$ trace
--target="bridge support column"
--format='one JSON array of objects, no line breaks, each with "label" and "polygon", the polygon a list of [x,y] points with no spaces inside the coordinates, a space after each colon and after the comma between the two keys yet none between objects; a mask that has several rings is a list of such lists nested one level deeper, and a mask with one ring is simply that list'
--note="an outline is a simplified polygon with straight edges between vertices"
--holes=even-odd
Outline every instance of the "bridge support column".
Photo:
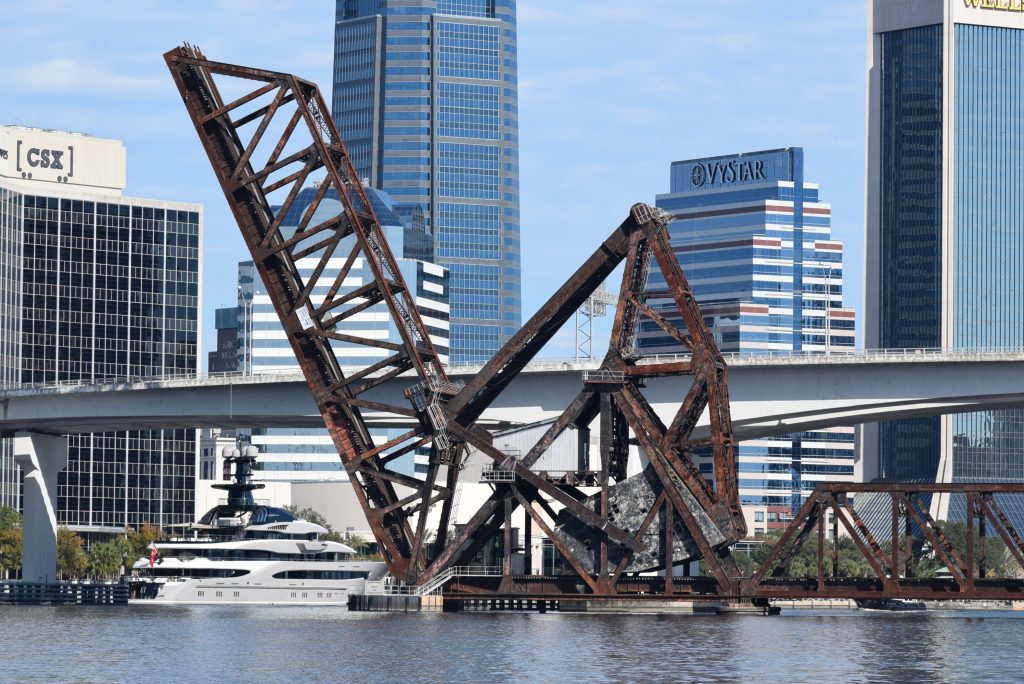
[{"label": "bridge support column", "polygon": [[[940,420],[940,457],[935,480],[936,484],[952,484],[954,470],[952,441],[953,429],[952,423],[954,416],[950,415],[941,415]],[[928,513],[936,520],[948,520],[951,494],[945,492],[933,494]]]},{"label": "bridge support column", "polygon": [[15,433],[14,444],[14,460],[21,467],[24,480],[23,506],[24,510],[22,576],[25,582],[55,582],[57,575],[57,552],[56,548],[57,526],[56,510],[57,506],[57,474],[67,466],[67,440],[63,437],[23,432]]}]

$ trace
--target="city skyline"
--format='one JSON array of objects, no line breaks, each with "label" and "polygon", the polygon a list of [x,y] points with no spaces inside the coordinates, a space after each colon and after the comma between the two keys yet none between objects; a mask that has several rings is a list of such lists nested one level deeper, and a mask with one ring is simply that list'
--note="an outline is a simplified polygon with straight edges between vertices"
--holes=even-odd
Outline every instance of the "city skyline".
[{"label": "city skyline", "polygon": [[[781,7],[750,7],[742,1],[683,7],[665,0],[651,0],[622,8],[618,2],[595,2],[571,11],[536,2],[518,2],[524,319],[531,315],[636,201],[648,201],[668,190],[662,169],[671,160],[724,152],[799,144],[810,152],[809,174],[831,189],[836,235],[847,244],[849,303],[858,308],[862,297],[864,74],[866,8],[860,0],[828,4],[794,3]],[[293,71],[317,82],[330,96],[334,2],[315,7],[294,2],[241,3],[224,0],[185,12],[153,2],[108,4],[99,8],[52,0],[10,10],[10,57],[0,82],[9,96],[0,107],[0,121],[75,130],[125,139],[129,149],[129,194],[203,202],[207,212],[206,286],[203,317],[205,340],[214,340],[213,309],[231,303],[235,293],[233,264],[245,255],[234,224],[166,73],[160,53],[185,40],[197,44],[213,59]],[[572,330],[566,329],[544,354],[569,357],[573,348]],[[644,47],[639,55],[631,39]]]},{"label": "city skyline", "polygon": [[[1024,280],[1019,261],[1024,244],[1021,198],[1015,180],[1024,152],[1024,84],[1015,68],[1024,58],[1024,21],[1019,14],[993,11],[994,6],[955,2],[944,5],[925,0],[896,4],[872,0],[868,148],[867,291],[863,317],[868,344],[881,347],[940,347],[967,350],[1017,347],[1023,342],[1024,314],[1018,299]],[[862,452],[866,478],[952,482],[987,480],[1020,481],[1024,474],[1024,413],[1015,410],[953,415],[886,423],[865,427]],[[963,498],[942,496],[934,507],[936,517],[967,515]]]},{"label": "city skyline", "polygon": [[[198,318],[201,301],[202,206],[123,195],[126,150],[121,141],[16,127],[0,127],[0,149],[10,151],[0,174],[0,224],[3,228],[4,317],[5,343],[0,364],[17,375],[4,374],[13,386],[173,374],[194,374],[198,368]],[[79,532],[106,533],[149,522],[164,526],[189,522],[194,514],[196,432],[179,430],[121,430],[68,434],[66,467],[56,477],[55,519]],[[12,439],[0,441],[0,505],[18,505],[22,496]]]}]

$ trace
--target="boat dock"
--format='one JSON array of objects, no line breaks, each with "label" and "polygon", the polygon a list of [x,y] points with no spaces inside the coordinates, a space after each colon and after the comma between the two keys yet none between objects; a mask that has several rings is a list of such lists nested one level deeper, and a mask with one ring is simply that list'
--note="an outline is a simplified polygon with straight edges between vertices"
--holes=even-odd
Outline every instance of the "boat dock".
[{"label": "boat dock", "polygon": [[0,604],[41,605],[126,605],[128,601],[128,587],[123,583],[81,582],[38,583],[15,581],[0,581]]}]

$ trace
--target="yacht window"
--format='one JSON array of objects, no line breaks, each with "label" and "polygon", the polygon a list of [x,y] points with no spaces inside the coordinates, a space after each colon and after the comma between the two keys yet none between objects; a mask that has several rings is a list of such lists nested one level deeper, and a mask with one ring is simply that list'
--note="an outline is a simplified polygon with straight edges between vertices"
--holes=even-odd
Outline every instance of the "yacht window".
[{"label": "yacht window", "polygon": [[291,570],[274,573],[273,578],[278,579],[330,580],[365,579],[368,575],[367,571],[318,570],[317,570]]}]

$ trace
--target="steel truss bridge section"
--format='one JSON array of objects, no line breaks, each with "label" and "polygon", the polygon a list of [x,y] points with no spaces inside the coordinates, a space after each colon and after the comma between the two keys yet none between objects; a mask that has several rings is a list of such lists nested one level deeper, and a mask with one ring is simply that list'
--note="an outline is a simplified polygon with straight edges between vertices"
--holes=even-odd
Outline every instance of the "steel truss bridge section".
[{"label": "steel truss bridge section", "polygon": [[[762,599],[771,596],[872,595],[899,596],[928,592],[894,570],[908,560],[894,551],[890,558],[861,526],[840,489],[821,488],[806,504],[771,560],[751,578],[742,577],[729,548],[746,534],[739,502],[727,367],[667,239],[668,215],[644,204],[634,205],[626,218],[522,328],[464,386],[450,382],[316,84],[289,74],[210,61],[188,44],[165,53],[165,59],[379,545],[394,578],[429,587],[448,575],[447,591],[521,595],[618,597],[645,594]],[[623,273],[609,348],[600,366],[584,375],[581,389],[530,450],[514,454],[500,450],[478,420],[524,368],[621,264]],[[822,523],[828,510],[853,534],[877,576],[852,583],[826,572],[823,560],[815,582],[784,577],[791,546],[800,546],[816,531],[824,555]],[[551,481],[531,468],[567,429],[583,436],[594,422],[600,431],[597,458],[587,464],[589,493],[571,483]],[[521,509],[526,539],[537,526],[575,573],[558,579],[513,575],[513,513]],[[463,526],[455,527],[452,512],[469,447],[493,460],[490,495]],[[373,306],[384,307],[400,334],[397,343],[340,332],[339,324]],[[689,350],[686,358],[640,363],[635,341],[641,325],[657,327]],[[643,393],[646,380],[677,377],[681,396],[672,420],[665,425]],[[502,547],[501,575],[486,577],[486,587],[450,570],[473,565],[480,551],[497,541]],[[893,499],[893,521],[908,517],[942,541],[908,484]],[[413,420],[411,428],[383,443],[374,443],[363,410]],[[969,598],[999,594],[945,550],[960,596]],[[332,342],[366,347],[384,359],[346,375],[333,352]],[[403,402],[373,401],[367,391],[411,371]],[[394,470],[397,460],[417,451],[430,454],[423,480]],[[684,581],[673,578],[674,567],[698,558],[706,563],[710,576]],[[314,199],[291,229],[284,222],[303,187],[316,186]],[[1000,519],[988,489],[954,491],[969,493],[972,509]],[[711,450],[714,467],[713,484],[701,474],[692,457],[695,449]],[[344,284],[358,260],[369,265],[374,281],[357,287]],[[641,473],[626,477],[629,447],[638,446],[649,462]],[[656,262],[668,285],[664,291],[646,290],[648,270]],[[343,205],[339,214],[314,222],[317,210],[329,196]],[[1001,534],[1021,548],[1015,531],[1004,521]],[[337,275],[325,276],[331,263],[341,262]],[[710,429],[694,432],[704,415]]]},{"label": "steel truss bridge section", "polygon": [[[987,568],[987,537],[997,536],[1018,568],[1024,568],[1024,543],[996,497],[1024,497],[1024,484],[995,483],[975,484],[820,484],[812,493],[760,568],[751,578],[741,581],[741,596],[749,598],[831,598],[1007,601],[1024,599],[1024,580],[1017,578],[990,577]],[[957,549],[938,522],[929,514],[929,498],[936,494],[959,495],[966,498],[966,533],[963,547]],[[872,495],[887,498],[889,527],[872,531],[853,504],[854,497]],[[864,578],[843,576],[838,550],[841,530],[856,546],[859,556],[872,568]],[[813,577],[795,578],[787,576],[792,561],[808,541],[813,547],[817,573]],[[933,577],[916,577],[916,565],[924,554],[938,560],[944,571]],[[922,537],[930,551],[915,551],[913,538]],[[888,538],[880,542],[883,533]]]},{"label": "steel truss bridge section", "polygon": [[[345,465],[377,539],[388,558],[393,574],[416,574],[411,562],[423,556],[423,523],[413,532],[410,521],[419,509],[450,498],[451,487],[435,484],[439,467],[445,466],[457,473],[459,445],[450,441],[436,411],[437,400],[445,400],[454,392],[393,255],[317,86],[290,74],[212,62],[194,47],[184,46],[165,53],[165,59],[288,338],[320,412]],[[377,304],[384,304],[399,333],[400,343],[338,332],[338,325]],[[371,408],[418,419],[420,425],[384,446],[376,446],[359,409]],[[415,370],[420,384],[411,387],[412,406],[381,406],[362,398],[368,390],[409,370]],[[362,347],[386,358],[346,377],[331,347],[333,340]],[[424,483],[388,469],[389,462],[428,444],[431,451],[431,477]],[[318,181],[314,198],[291,230],[283,230],[284,222],[301,189]],[[373,274],[372,282],[357,288],[346,288],[343,282],[358,262],[366,262]],[[344,211],[316,224],[312,219],[327,197],[340,201]],[[244,93],[226,103],[221,95],[222,84]],[[332,259],[343,261],[335,276],[324,276]],[[298,262],[316,263],[310,275],[303,278]],[[403,484],[416,494],[401,497],[395,488]]]},{"label": "steel truss bridge section", "polygon": [[[628,573],[617,578],[614,595],[645,601],[680,599],[695,601],[743,601],[766,607],[771,600],[814,599],[869,600],[1024,601],[1024,578],[991,575],[988,539],[998,537],[1006,554],[1018,568],[1024,567],[1024,542],[998,500],[1024,497],[1024,484],[995,483],[981,484],[821,484],[810,496],[765,560],[750,577],[736,577],[731,591],[726,591],[711,577],[654,576],[650,573]],[[474,573],[471,568],[465,568],[445,586],[444,597],[456,601],[482,598],[563,601],[594,599],[595,595],[581,589],[576,576],[522,575],[496,578],[496,573]],[[941,522],[930,517],[927,497],[938,494],[959,495],[966,498],[966,535],[959,549],[948,537]],[[853,504],[854,496],[876,495],[885,498],[889,518],[884,530],[870,528]],[[857,555],[871,570],[855,577],[842,567],[839,548],[842,539],[852,540]],[[796,576],[790,573],[795,558],[807,546],[817,572]],[[917,573],[924,558],[938,562],[940,570],[929,575]]]}]

